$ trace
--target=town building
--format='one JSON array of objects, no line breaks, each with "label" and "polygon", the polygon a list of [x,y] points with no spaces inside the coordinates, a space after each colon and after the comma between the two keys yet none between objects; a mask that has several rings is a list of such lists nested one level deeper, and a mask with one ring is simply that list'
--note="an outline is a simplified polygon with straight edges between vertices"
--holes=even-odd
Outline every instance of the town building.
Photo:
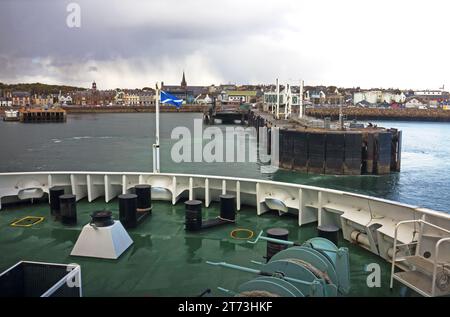
[{"label": "town building", "polygon": [[339,105],[344,104],[345,100],[345,98],[344,94],[341,93],[337,87],[336,87],[331,86],[326,89],[325,98],[326,98],[325,103],[331,105]]},{"label": "town building", "polygon": [[16,91],[12,93],[12,105],[14,106],[21,107],[30,106],[31,102],[30,93],[28,92],[20,91]]},{"label": "town building", "polygon": [[188,86],[186,80],[185,73],[183,70],[182,79],[180,86],[172,85],[165,85],[163,81],[161,84],[161,89],[166,92],[178,98],[183,100],[185,104],[190,104],[194,103],[196,97],[201,94],[209,92],[209,87],[199,86]]},{"label": "town building", "polygon": [[139,105],[142,106],[154,106],[155,104],[155,94],[151,91],[142,91],[138,93],[139,99]]},{"label": "town building", "polygon": [[227,97],[226,102],[231,103],[255,103],[257,100],[257,91],[253,90],[253,91],[242,90],[239,90],[235,91],[227,91],[226,93]]},{"label": "town building", "polygon": [[390,104],[394,102],[397,103],[404,103],[406,99],[405,94],[399,90],[368,90],[362,91],[354,92],[353,99],[353,104],[356,105],[362,101],[366,101],[371,104],[379,104],[386,103]]},{"label": "town building", "polygon": [[414,96],[420,98],[424,101],[431,105],[437,105],[449,101],[450,97],[449,93],[445,91],[441,90],[416,90],[418,91],[414,91]]},{"label": "town building", "polygon": [[32,106],[33,105],[40,106],[49,106],[53,105],[54,102],[53,97],[52,95],[39,95],[35,94],[31,99]]},{"label": "town building", "polygon": [[92,106],[107,105],[113,102],[116,92],[111,90],[102,91],[97,89],[96,81],[94,81],[91,86],[91,89],[74,93],[72,97],[73,99],[73,103],[77,105],[86,106]]},{"label": "town building", "polygon": [[123,96],[123,101],[124,105],[129,106],[139,106],[140,104],[140,96],[138,91],[134,90],[126,90]]},{"label": "town building", "polygon": [[198,104],[202,104],[209,105],[213,104],[213,98],[207,94],[200,94],[195,98],[194,103]]},{"label": "town building", "polygon": [[12,107],[12,100],[10,98],[4,97],[0,97],[0,107]]},{"label": "town building", "polygon": [[426,97],[434,97],[436,98],[442,96],[444,92],[441,90],[418,90],[413,92],[415,96]]},{"label": "town building", "polygon": [[424,102],[421,98],[417,97],[408,97],[405,103],[405,108],[422,108],[426,106],[426,102]]},{"label": "town building", "polygon": [[69,94],[63,95],[62,94],[60,90],[58,97],[58,104],[64,106],[68,105],[72,105],[73,103],[72,95],[71,97]]},{"label": "town building", "polygon": [[325,89],[318,87],[313,88],[309,87],[305,87],[305,95],[304,99],[307,101],[311,102],[313,105],[317,105],[324,104],[326,100],[326,96]]}]

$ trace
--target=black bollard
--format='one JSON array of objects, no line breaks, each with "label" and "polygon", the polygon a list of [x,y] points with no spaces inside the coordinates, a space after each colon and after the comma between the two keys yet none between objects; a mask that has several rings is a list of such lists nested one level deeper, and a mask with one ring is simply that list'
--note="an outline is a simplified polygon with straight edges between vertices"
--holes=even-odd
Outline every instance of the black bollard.
[{"label": "black bollard", "polygon": [[196,231],[201,229],[202,227],[202,202],[198,200],[189,200],[185,202],[185,230],[188,231]]},{"label": "black bollard", "polygon": [[235,221],[236,213],[236,197],[233,195],[220,195],[220,218],[232,221]]},{"label": "black bollard", "polygon": [[327,239],[332,242],[337,246],[338,244],[338,235],[340,228],[334,225],[324,225],[322,226],[318,226],[317,228],[318,232],[318,236],[323,238]]},{"label": "black bollard", "polygon": [[114,221],[112,217],[112,211],[102,210],[100,211],[95,211],[95,212],[91,214],[91,220],[90,224],[93,226],[98,227],[105,227],[110,226],[114,224]]},{"label": "black bollard", "polygon": [[[267,244],[266,259],[268,262],[271,258],[273,256],[277,253],[287,248],[288,247],[287,245],[268,241]],[[267,236],[270,238],[287,241],[289,232],[287,229],[279,228],[272,228],[267,230]]]},{"label": "black bollard", "polygon": [[144,212],[151,211],[152,207],[151,198],[151,185],[141,184],[143,185],[136,185],[135,188],[135,193],[137,196],[137,211],[140,212]]},{"label": "black bollard", "polygon": [[61,222],[66,225],[75,225],[77,222],[76,198],[76,196],[74,195],[68,194],[64,194],[59,197],[60,202]]},{"label": "black bollard", "polygon": [[137,195],[133,194],[123,194],[118,196],[119,204],[119,219],[122,224],[125,228],[135,228],[137,225]]},{"label": "black bollard", "polygon": [[59,219],[61,211],[60,206],[60,201],[59,197],[63,195],[64,195],[64,188],[59,186],[54,186],[49,189],[50,209],[50,211],[51,215]]}]

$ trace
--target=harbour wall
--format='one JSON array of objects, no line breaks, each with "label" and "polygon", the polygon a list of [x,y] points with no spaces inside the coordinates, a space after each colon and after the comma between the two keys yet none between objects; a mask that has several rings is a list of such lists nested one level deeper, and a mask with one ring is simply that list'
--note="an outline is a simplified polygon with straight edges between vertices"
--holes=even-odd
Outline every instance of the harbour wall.
[{"label": "harbour wall", "polygon": [[[394,129],[362,129],[352,130],[310,129],[301,127],[297,129],[279,126],[279,166],[284,169],[307,173],[339,175],[356,175],[367,174],[382,175],[400,171],[401,161],[401,131]],[[263,127],[268,127],[267,146],[271,152],[271,130],[275,127],[273,123],[258,114],[251,112],[249,116],[249,125],[256,128]]]},{"label": "harbour wall", "polygon": [[[344,115],[346,115],[348,120],[386,120],[409,121],[431,121],[450,122],[450,110],[436,109],[389,109],[367,108],[352,108],[344,107],[343,110]],[[332,120],[337,120],[339,117],[339,108],[308,108],[306,111],[306,115],[317,118],[331,117]]]}]

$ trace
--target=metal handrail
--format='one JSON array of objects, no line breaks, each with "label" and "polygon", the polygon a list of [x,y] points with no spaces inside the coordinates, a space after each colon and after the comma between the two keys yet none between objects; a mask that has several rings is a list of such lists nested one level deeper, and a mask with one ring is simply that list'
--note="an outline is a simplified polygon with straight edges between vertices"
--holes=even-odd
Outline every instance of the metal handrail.
[{"label": "metal handrail", "polygon": [[418,241],[412,241],[408,243],[398,244],[397,243],[397,247],[404,246],[412,245],[414,244],[418,244]]},{"label": "metal handrail", "polygon": [[[395,227],[394,239],[393,248],[393,252],[391,270],[390,286],[391,290],[393,287],[393,283],[395,267],[396,257],[396,253],[397,245],[397,241],[398,229],[401,225],[409,223],[418,223],[426,225],[450,234],[450,230],[443,228],[428,222],[421,219],[417,219],[415,220],[407,220],[398,222]],[[435,254],[433,264],[433,271],[432,286],[431,288],[433,297],[435,294],[435,286],[437,270],[439,250],[440,244],[445,241],[450,241],[450,237],[446,238],[442,238],[436,243],[435,250]],[[417,243],[417,241],[412,241],[411,243],[405,244],[400,245],[409,245],[413,243]]]},{"label": "metal handrail", "polygon": [[40,296],[43,297],[48,297],[50,296],[58,290],[61,286],[65,284],[76,276],[78,275],[79,283],[79,293],[80,297],[82,297],[81,278],[81,269],[79,265],[76,265],[67,275],[63,277],[56,283],[44,293]]}]

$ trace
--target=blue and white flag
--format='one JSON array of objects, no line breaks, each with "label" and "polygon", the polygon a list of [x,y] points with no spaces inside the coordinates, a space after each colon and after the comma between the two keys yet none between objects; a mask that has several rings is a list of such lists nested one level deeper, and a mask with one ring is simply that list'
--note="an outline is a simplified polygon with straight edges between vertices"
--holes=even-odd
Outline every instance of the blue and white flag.
[{"label": "blue and white flag", "polygon": [[170,104],[176,106],[177,109],[181,107],[183,100],[176,97],[163,91],[160,92],[160,97],[161,103],[166,104]]}]

